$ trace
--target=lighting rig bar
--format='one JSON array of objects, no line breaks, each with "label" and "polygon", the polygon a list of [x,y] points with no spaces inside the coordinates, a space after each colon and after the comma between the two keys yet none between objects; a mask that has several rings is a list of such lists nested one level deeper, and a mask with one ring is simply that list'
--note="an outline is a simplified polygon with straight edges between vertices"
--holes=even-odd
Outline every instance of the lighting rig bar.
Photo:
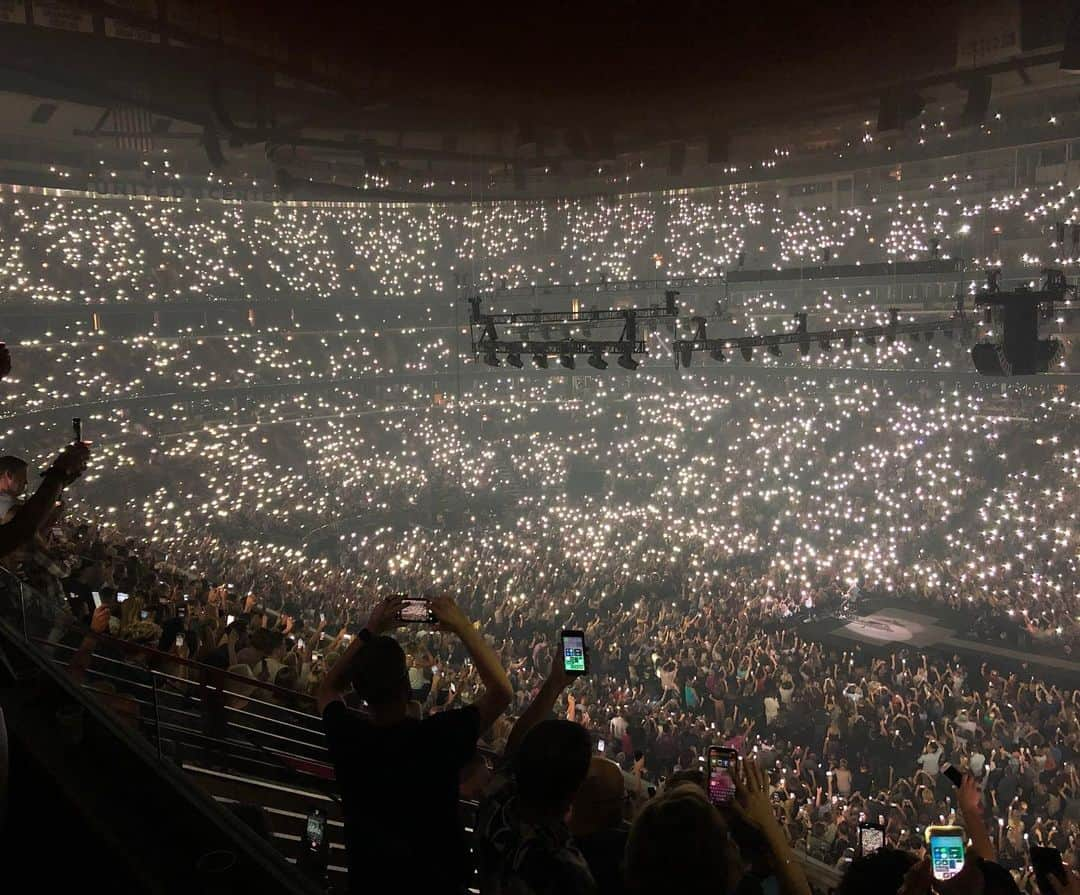
[{"label": "lighting rig bar", "polygon": [[[523,366],[522,355],[531,355],[536,367],[547,369],[549,356],[558,356],[560,365],[568,369],[576,369],[576,356],[587,355],[589,365],[596,369],[604,369],[608,366],[604,354],[619,354],[617,364],[624,369],[635,370],[639,363],[633,356],[647,354],[645,340],[638,337],[638,320],[669,320],[674,329],[678,314],[677,291],[669,290],[665,292],[665,305],[611,310],[594,309],[567,313],[542,311],[519,313],[485,314],[480,311],[481,297],[475,296],[469,299],[471,307],[470,322],[474,357],[483,359],[488,366],[499,366],[501,356],[515,369]],[[619,339],[572,338],[569,333],[562,339],[550,339],[550,327],[582,324],[586,337],[592,324],[603,325],[620,321],[624,324]],[[539,339],[528,339],[524,332],[518,339],[500,339],[497,326],[536,327],[539,331]]]},{"label": "lighting rig bar", "polygon": [[551,311],[537,311],[528,312],[483,314],[480,310],[482,299],[479,295],[468,298],[471,307],[470,321],[473,326],[491,324],[508,326],[521,325],[563,324],[584,323],[604,323],[624,320],[628,311],[633,311],[638,319],[663,319],[677,317],[679,310],[676,298],[680,292],[668,289],[665,294],[665,306],[652,306],[640,308],[606,310],[600,309],[588,309],[575,312]]},{"label": "lighting rig bar", "polygon": [[849,350],[858,339],[872,346],[881,337],[890,345],[900,336],[910,336],[914,342],[925,336],[928,343],[936,332],[940,332],[952,339],[954,331],[960,330],[967,335],[973,328],[973,323],[960,312],[948,319],[923,322],[899,323],[897,309],[889,309],[890,322],[885,325],[813,331],[807,330],[807,315],[803,313],[796,314],[797,328],[794,332],[754,336],[711,339],[707,337],[705,316],[691,318],[696,330],[693,339],[677,339],[672,343],[676,367],[690,367],[694,352],[707,351],[716,361],[726,361],[725,350],[739,351],[745,360],[750,361],[755,348],[765,348],[778,357],[783,345],[797,345],[802,356],[808,356],[813,343],[817,343],[823,352],[830,351],[833,343],[838,343]]}]

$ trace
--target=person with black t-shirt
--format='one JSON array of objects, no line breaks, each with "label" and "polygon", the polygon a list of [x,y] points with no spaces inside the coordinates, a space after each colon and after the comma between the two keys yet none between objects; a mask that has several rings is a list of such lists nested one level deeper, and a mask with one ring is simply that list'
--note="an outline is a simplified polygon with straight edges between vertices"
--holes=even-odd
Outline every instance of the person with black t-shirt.
[{"label": "person with black t-shirt", "polygon": [[[507,708],[514,692],[495,652],[449,596],[433,598],[430,605],[443,630],[457,634],[471,656],[485,689],[472,705],[418,720],[406,716],[411,693],[404,650],[383,632],[397,626],[402,599],[394,596],[377,605],[363,630],[355,637],[347,652],[331,667],[316,693],[343,802],[350,889],[355,892],[414,891],[427,894],[464,892],[471,870],[458,807],[459,774],[475,753],[477,740]],[[371,710],[370,720],[348,710],[342,699],[349,682]],[[425,835],[415,836],[418,817]]]}]

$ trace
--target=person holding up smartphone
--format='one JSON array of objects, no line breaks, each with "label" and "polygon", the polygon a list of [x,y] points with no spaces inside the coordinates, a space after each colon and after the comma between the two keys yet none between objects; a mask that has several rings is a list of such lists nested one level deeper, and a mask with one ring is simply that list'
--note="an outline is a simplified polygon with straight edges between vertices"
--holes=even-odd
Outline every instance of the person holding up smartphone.
[{"label": "person holding up smartphone", "polygon": [[0,458],[0,493],[10,498],[10,502],[0,502],[6,522],[0,523],[0,558],[13,552],[32,540],[46,526],[64,489],[75,481],[85,471],[90,456],[88,446],[81,441],[67,446],[48,469],[42,475],[42,480],[32,497],[24,503],[16,502],[25,489],[27,464],[18,458],[12,457]]},{"label": "person holding up smartphone", "polygon": [[[349,879],[352,891],[397,891],[406,876],[410,891],[464,893],[471,870],[463,829],[458,817],[458,785],[460,770],[473,758],[478,737],[503,713],[514,695],[498,656],[450,596],[439,596],[429,604],[441,630],[458,636],[470,655],[484,688],[473,704],[418,720],[407,717],[411,693],[404,650],[387,632],[400,623],[401,595],[379,602],[340,660],[330,668],[317,690],[317,700],[343,799]],[[342,698],[350,684],[370,708],[370,720],[348,711]],[[424,817],[424,837],[414,835],[417,811]]]}]

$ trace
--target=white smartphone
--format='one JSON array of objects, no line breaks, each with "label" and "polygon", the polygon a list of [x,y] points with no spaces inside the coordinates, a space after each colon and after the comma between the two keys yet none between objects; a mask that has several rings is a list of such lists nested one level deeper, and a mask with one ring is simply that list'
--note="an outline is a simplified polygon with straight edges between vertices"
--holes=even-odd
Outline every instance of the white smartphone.
[{"label": "white smartphone", "polygon": [[117,602],[120,603],[125,602],[129,595],[127,593],[119,592],[117,594]]}]

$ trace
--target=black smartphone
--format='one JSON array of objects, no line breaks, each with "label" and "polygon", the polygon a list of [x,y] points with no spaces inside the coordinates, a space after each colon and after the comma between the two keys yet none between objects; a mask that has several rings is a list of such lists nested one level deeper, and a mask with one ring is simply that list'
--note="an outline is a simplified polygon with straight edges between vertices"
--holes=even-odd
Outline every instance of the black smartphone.
[{"label": "black smartphone", "polygon": [[707,783],[709,800],[714,805],[721,807],[729,806],[734,798],[735,790],[734,776],[738,759],[738,753],[734,749],[718,746],[710,746],[707,755],[707,766],[708,774]]},{"label": "black smartphone", "polygon": [[951,764],[943,767],[942,772],[953,784],[956,788],[960,787],[963,781],[963,775],[961,771]]},{"label": "black smartphone", "polygon": [[82,442],[83,438],[82,419],[77,417],[72,419],[73,433],[75,442]]},{"label": "black smartphone", "polygon": [[860,822],[859,826],[858,853],[861,856],[872,854],[884,847],[884,829],[881,824]]},{"label": "black smartphone", "polygon": [[561,642],[564,670],[566,674],[573,676],[585,675],[588,671],[588,657],[584,632],[579,630],[563,630],[561,634]]},{"label": "black smartphone", "polygon": [[399,621],[410,623],[435,623],[437,619],[430,606],[430,600],[423,598],[405,598],[396,614]]},{"label": "black smartphone", "polygon": [[1053,847],[1031,846],[1029,850],[1030,862],[1035,874],[1039,891],[1044,895],[1056,895],[1050,881],[1050,876],[1056,877],[1063,885],[1067,885],[1067,876],[1059,850]]}]

